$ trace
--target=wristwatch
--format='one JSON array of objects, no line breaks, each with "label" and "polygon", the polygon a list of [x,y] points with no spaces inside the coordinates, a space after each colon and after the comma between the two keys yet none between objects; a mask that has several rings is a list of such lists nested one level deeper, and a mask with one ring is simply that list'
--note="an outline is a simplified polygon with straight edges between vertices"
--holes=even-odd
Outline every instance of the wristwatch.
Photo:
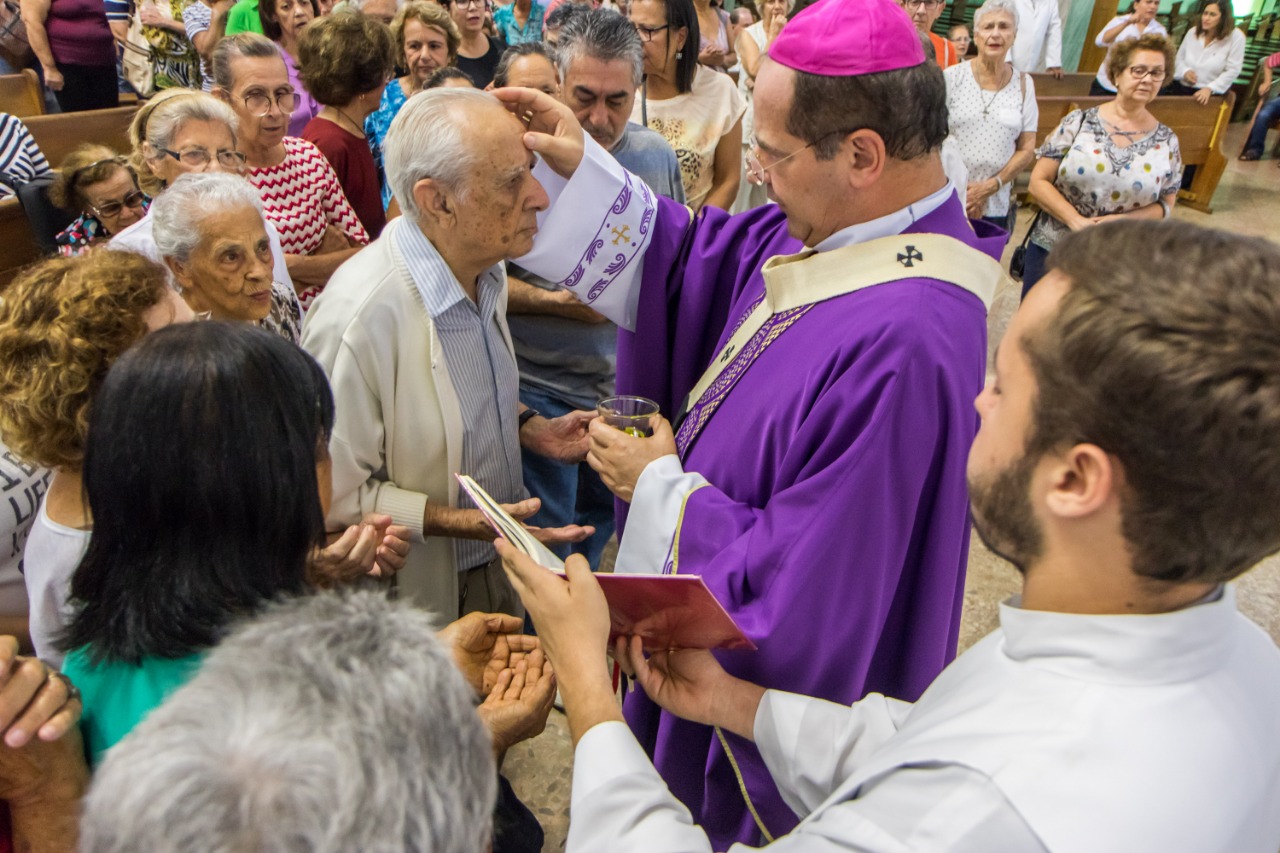
[{"label": "wristwatch", "polygon": [[519,416],[518,421],[518,430],[523,428],[528,421],[535,417],[540,416],[540,412],[530,407],[525,409]]}]

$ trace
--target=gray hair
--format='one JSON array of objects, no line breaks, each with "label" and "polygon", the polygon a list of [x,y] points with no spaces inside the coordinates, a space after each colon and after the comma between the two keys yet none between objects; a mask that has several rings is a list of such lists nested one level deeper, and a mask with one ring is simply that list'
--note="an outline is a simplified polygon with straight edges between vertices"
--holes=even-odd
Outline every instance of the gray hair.
[{"label": "gray hair", "polygon": [[1015,3],[1011,0],[985,0],[981,7],[974,13],[973,26],[976,31],[982,18],[987,15],[999,12],[1007,14],[1012,18],[1015,33],[1019,24],[1019,15]]},{"label": "gray hair", "polygon": [[130,124],[129,138],[132,149],[130,160],[137,175],[140,188],[154,197],[164,189],[164,182],[146,167],[147,154],[144,143],[150,145],[152,157],[165,156],[159,149],[172,149],[174,140],[180,130],[189,122],[207,122],[224,124],[228,127],[234,144],[238,130],[238,117],[229,105],[207,93],[179,88],[169,88],[158,93],[139,109]]},{"label": "gray hair", "polygon": [[346,853],[350,851],[431,851],[435,853],[475,853],[489,843],[496,792],[496,775],[490,738],[474,709],[474,693],[437,640],[431,615],[373,592],[319,594],[281,603],[236,630],[209,653],[195,676],[108,753],[85,800],[79,850],[94,853],[203,851],[225,853],[253,850],[268,853]]},{"label": "gray hair", "polygon": [[155,243],[161,256],[187,261],[196,247],[206,235],[203,225],[208,216],[250,206],[262,215],[263,207],[257,190],[243,178],[229,174],[204,172],[180,175],[167,190],[155,198],[150,209]]},{"label": "gray hair", "polygon": [[557,51],[561,79],[564,80],[573,62],[584,56],[603,62],[622,60],[632,64],[634,84],[639,87],[643,78],[643,46],[635,27],[628,19],[613,11],[599,8],[577,14],[570,18],[560,32]]},{"label": "gray hair", "polygon": [[250,32],[244,32],[225,37],[218,41],[210,61],[210,66],[215,84],[228,93],[233,87],[234,79],[231,69],[232,62],[239,58],[279,58],[283,63],[283,56],[278,46],[261,34]]},{"label": "gray hair", "polygon": [[413,196],[413,187],[421,180],[428,178],[438,180],[461,197],[465,197],[465,183],[478,157],[469,143],[466,119],[458,113],[476,108],[482,104],[496,106],[500,103],[490,94],[471,88],[435,88],[416,94],[402,107],[389,128],[384,146],[385,165],[388,182],[403,212],[415,218],[422,215]]}]

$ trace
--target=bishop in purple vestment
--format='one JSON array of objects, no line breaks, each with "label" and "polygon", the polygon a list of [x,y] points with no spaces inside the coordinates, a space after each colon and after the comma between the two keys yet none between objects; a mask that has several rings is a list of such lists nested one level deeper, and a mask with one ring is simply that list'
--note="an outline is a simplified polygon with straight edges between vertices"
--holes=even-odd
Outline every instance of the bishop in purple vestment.
[{"label": "bishop in purple vestment", "polygon": [[[946,130],[944,84],[936,66],[927,65],[913,26],[896,5],[878,0],[827,0],[810,9],[847,5],[850,14],[834,24],[830,14],[806,30],[799,15],[776,41],[756,81],[757,173],[778,203],[732,217],[710,208],[691,221],[687,210],[655,195],[586,141],[580,164],[568,155],[564,118],[556,140],[530,135],[546,161],[534,171],[551,198],[534,249],[520,264],[564,285],[619,324],[618,391],[653,398],[677,423],[676,447],[614,433],[593,451],[609,484],[614,450],[654,456],[622,493],[631,499],[617,570],[699,574],[760,649],[716,655],[732,674],[765,686],[849,704],[872,692],[913,701],[955,655],[969,536],[965,466],[978,421],[972,404],[985,378],[986,307],[998,270],[984,296],[938,272],[913,277],[922,234],[951,237],[975,266],[996,268],[1004,232],[968,221],[937,153]],[[666,781],[718,849],[782,836],[797,823],[751,742],[666,714],[637,690],[626,701],[627,720]],[[863,244],[888,247],[900,267],[887,281],[774,313],[744,347],[729,342],[766,294],[763,270],[768,259],[814,249],[818,255],[796,261],[799,282],[825,255]],[[797,136],[791,109],[812,96],[812,78],[878,76],[870,92],[886,101],[859,122],[836,104],[807,117],[838,132]],[[710,365],[724,368],[709,392],[686,400]],[[821,70],[810,67],[814,44],[834,45]]]}]

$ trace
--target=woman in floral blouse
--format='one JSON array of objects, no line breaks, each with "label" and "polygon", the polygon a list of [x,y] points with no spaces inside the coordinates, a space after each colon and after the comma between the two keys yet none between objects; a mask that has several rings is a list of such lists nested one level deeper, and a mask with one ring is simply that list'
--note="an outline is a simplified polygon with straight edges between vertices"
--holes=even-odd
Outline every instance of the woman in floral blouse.
[{"label": "woman in floral blouse", "polygon": [[1169,217],[1175,204],[1183,170],[1177,135],[1147,110],[1172,70],[1175,53],[1172,44],[1161,35],[1147,35],[1116,45],[1109,59],[1108,73],[1119,89],[1114,100],[1093,108],[1070,112],[1039,148],[1029,191],[1043,212],[1034,223],[1026,253],[1023,295],[1042,277],[1048,252],[1062,235],[1104,222],[1107,217],[1123,216],[1160,219]]},{"label": "woman in floral blouse", "polygon": [[57,251],[64,256],[78,255],[134,224],[146,214],[151,199],[139,189],[136,175],[126,159],[105,146],[88,143],[80,146],[64,159],[49,190],[51,202],[68,211],[80,211],[80,215],[63,231],[56,236]]}]

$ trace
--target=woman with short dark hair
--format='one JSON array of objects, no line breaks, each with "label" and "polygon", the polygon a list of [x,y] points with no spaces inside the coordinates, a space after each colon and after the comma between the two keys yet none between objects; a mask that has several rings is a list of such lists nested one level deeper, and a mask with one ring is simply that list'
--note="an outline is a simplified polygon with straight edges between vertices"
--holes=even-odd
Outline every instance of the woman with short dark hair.
[{"label": "woman with short dark hair", "polygon": [[708,204],[728,211],[738,195],[742,158],[742,119],[747,106],[731,79],[698,63],[699,23],[693,0],[635,0],[630,6],[630,17],[643,41],[645,81],[642,97],[636,100],[631,119],[661,133],[675,150],[680,165],[687,204],[695,211]]},{"label": "woman with short dark hair", "polygon": [[92,764],[189,676],[235,618],[252,613],[279,595],[306,590],[308,555],[325,542],[324,506],[329,492],[328,440],[333,421],[333,401],[324,372],[305,352],[277,336],[246,325],[209,322],[157,332],[117,361],[98,394],[85,452],[83,480],[94,522],[93,536],[71,582],[72,603],[79,608],[64,636],[65,670],[84,693],[83,733]]},{"label": "woman with short dark hair", "polygon": [[372,240],[378,236],[386,222],[377,169],[366,135],[366,118],[379,109],[384,90],[394,73],[392,40],[389,28],[376,19],[356,11],[343,9],[308,26],[299,42],[299,67],[302,80],[322,108],[303,130],[302,137],[317,146],[332,166],[347,197]]}]

